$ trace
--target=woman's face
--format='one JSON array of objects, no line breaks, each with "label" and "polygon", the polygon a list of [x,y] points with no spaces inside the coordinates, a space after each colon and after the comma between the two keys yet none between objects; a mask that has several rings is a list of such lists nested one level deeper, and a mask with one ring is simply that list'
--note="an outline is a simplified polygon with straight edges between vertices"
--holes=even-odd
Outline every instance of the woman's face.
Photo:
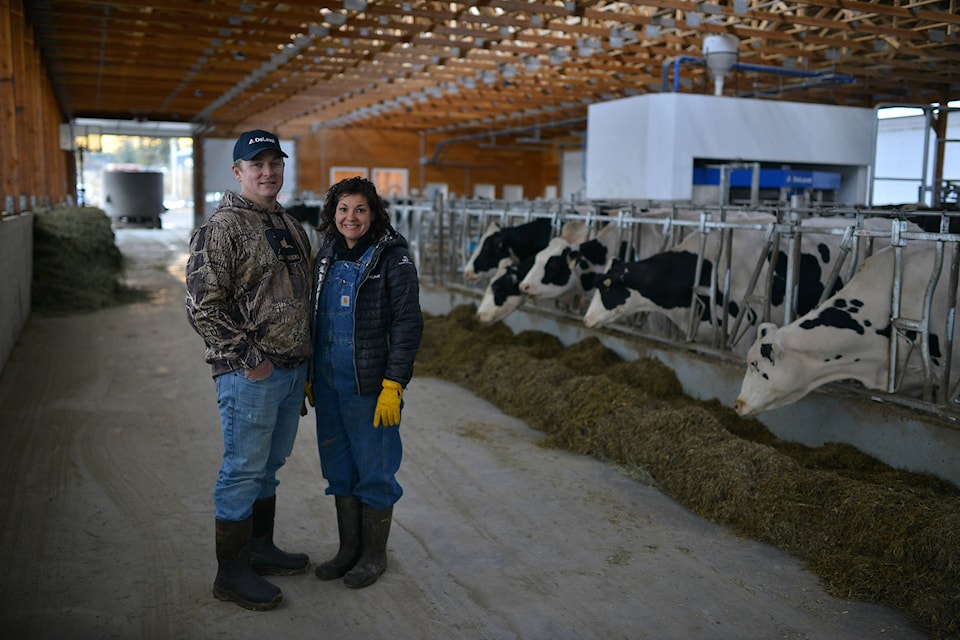
[{"label": "woman's face", "polygon": [[342,197],[338,202],[335,214],[335,223],[337,228],[343,236],[348,248],[353,248],[357,241],[370,230],[373,215],[366,197],[361,194],[349,194]]}]

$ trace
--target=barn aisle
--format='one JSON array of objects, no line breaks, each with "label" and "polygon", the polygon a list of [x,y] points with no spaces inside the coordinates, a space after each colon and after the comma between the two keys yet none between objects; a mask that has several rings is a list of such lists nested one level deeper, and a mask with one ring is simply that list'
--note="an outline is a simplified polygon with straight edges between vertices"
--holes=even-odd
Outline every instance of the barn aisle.
[{"label": "barn aisle", "polygon": [[[625,638],[659,640],[924,638],[897,611],[833,598],[793,558],[772,547],[742,539],[689,513],[656,491],[596,460],[535,446],[543,435],[461,388],[439,380],[415,377],[405,396],[405,459],[399,476],[406,493],[396,508],[388,572],[372,587],[356,591],[306,575],[276,578],[285,600],[274,612],[256,613],[213,599],[214,556],[212,488],[220,457],[220,439],[213,387],[200,342],[185,320],[182,281],[189,227],[164,221],[164,230],[117,230],[117,243],[129,261],[128,282],[151,290],[151,301],[85,315],[31,318],[0,379],[0,564],[0,627],[7,638],[230,638],[545,639]],[[303,419],[294,453],[281,474],[276,537],[281,545],[321,561],[336,550],[336,525],[332,498],[324,496],[311,414]]]}]

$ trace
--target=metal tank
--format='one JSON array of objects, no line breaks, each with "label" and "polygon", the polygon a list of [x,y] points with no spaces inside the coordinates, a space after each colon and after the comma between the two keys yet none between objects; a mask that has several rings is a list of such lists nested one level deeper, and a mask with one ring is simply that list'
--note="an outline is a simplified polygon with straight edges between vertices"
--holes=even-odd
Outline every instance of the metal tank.
[{"label": "metal tank", "polygon": [[165,210],[163,203],[163,173],[154,171],[104,170],[102,176],[103,198],[103,208],[114,224],[128,224],[143,225],[152,228],[161,228],[160,214]]}]

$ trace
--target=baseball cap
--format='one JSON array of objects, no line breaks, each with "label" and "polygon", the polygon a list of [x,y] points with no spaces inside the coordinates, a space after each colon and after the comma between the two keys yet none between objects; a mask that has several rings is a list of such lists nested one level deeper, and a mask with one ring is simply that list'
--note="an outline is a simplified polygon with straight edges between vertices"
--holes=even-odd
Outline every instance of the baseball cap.
[{"label": "baseball cap", "polygon": [[278,151],[284,158],[289,157],[281,148],[277,136],[270,132],[263,130],[250,130],[242,133],[236,142],[234,147],[233,156],[234,161],[240,159],[247,160],[251,160],[259,153],[265,150],[273,150]]}]

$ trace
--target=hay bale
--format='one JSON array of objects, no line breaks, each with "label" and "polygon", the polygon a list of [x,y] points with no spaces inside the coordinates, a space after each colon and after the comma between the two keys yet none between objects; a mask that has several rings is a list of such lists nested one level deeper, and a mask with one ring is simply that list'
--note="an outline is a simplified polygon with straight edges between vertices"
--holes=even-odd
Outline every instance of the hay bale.
[{"label": "hay bale", "polygon": [[116,245],[109,217],[102,210],[94,208],[65,207],[50,209],[40,209],[34,212],[34,230],[32,300],[32,310],[38,313],[52,315],[96,310],[124,303],[146,299],[146,294],[124,285],[122,281],[123,257]]},{"label": "hay bale", "polygon": [[417,362],[417,375],[438,375],[459,383],[548,434],[540,444],[590,455],[616,464],[633,478],[651,478],[661,490],[699,515],[732,528],[737,533],[778,546],[802,559],[835,596],[865,600],[898,608],[935,638],[960,637],[960,492],[950,484],[931,476],[893,469],[846,444],[832,443],[816,449],[780,440],[755,420],[744,420],[716,401],[700,402],[684,396],[675,375],[656,359],[624,362],[593,338],[566,348],[558,347],[555,337],[526,332],[515,337],[493,327],[482,327],[460,307],[449,318],[431,318]]}]

